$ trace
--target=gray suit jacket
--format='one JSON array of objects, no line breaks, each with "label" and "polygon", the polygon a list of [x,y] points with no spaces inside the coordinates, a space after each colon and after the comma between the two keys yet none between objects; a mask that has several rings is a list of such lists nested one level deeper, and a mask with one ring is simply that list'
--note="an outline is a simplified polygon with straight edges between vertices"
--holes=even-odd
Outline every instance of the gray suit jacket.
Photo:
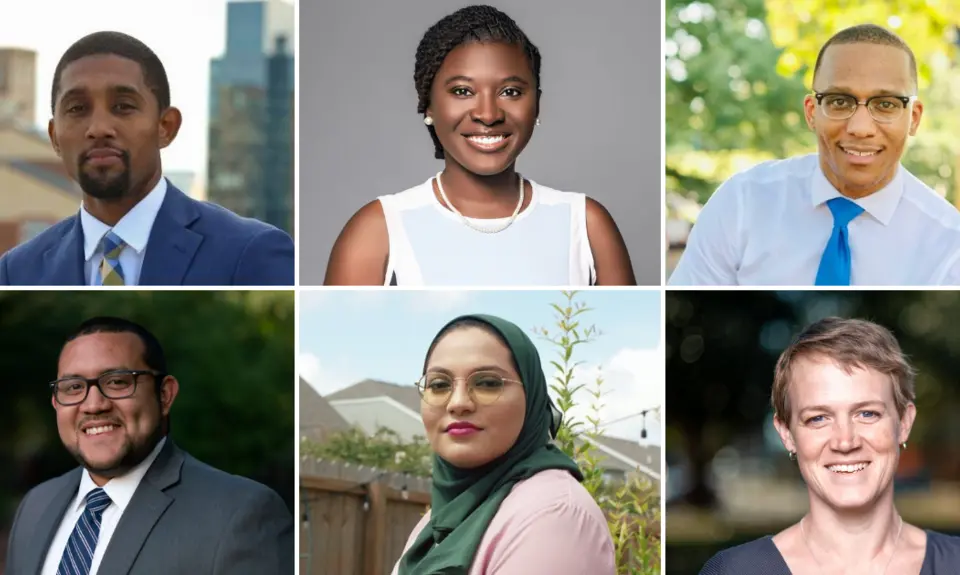
[{"label": "gray suit jacket", "polygon": [[[176,447],[169,438],[144,477],[119,522],[106,550],[98,571],[100,575],[166,575],[173,574],[290,575],[294,573],[293,519],[284,502],[273,490],[246,478],[231,475],[200,462]],[[76,495],[83,470],[78,468],[66,474],[45,482],[31,490],[20,504],[13,523],[8,550],[6,575],[37,575],[42,567],[50,544],[68,505]]]}]

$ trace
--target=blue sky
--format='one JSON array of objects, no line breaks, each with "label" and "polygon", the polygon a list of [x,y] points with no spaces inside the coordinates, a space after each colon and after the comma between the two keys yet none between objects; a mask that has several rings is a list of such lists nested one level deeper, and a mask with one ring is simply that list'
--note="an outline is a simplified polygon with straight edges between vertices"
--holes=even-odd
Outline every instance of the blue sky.
[{"label": "blue sky", "polygon": [[[560,291],[452,290],[329,290],[300,292],[300,340],[299,359],[300,375],[324,396],[366,378],[411,385],[419,376],[426,349],[436,332],[453,317],[466,313],[489,313],[503,317],[528,330],[537,327],[551,327],[555,313],[549,304],[566,302]],[[577,293],[575,301],[582,301],[594,309],[582,317],[583,323],[596,325],[603,334],[595,341],[578,348],[579,360],[586,362],[577,376],[591,383],[600,367],[603,371],[607,396],[600,420],[611,423],[603,430],[610,435],[639,440],[641,417],[629,417],[645,409],[662,405],[664,384],[659,291],[593,289]],[[651,442],[660,443],[659,420],[648,414],[647,425]],[[554,358],[555,350],[549,343],[533,338],[545,363]],[[545,369],[548,380],[553,373]]]}]

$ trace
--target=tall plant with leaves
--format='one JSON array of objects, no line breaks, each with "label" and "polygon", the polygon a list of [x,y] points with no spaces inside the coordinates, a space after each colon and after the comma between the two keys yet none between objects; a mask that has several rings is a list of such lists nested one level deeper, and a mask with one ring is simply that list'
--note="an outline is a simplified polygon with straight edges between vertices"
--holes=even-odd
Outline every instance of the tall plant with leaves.
[{"label": "tall plant with leaves", "polygon": [[[604,380],[600,372],[591,385],[575,382],[576,369],[585,362],[576,359],[575,352],[581,346],[591,342],[601,335],[596,326],[583,323],[583,316],[592,310],[585,303],[577,300],[577,291],[563,291],[564,302],[551,304],[555,319],[552,330],[544,327],[535,328],[535,334],[556,347],[556,358],[549,361],[555,372],[549,387],[555,394],[558,408],[563,415],[563,423],[558,432],[556,442],[561,449],[577,461],[584,476],[583,485],[594,498],[607,518],[614,546],[618,575],[660,575],[660,504],[658,487],[636,474],[621,484],[606,481],[601,460],[597,453],[596,443],[601,439],[600,412],[603,406]],[[571,414],[577,403],[576,397],[586,394],[591,404],[583,422]]]}]

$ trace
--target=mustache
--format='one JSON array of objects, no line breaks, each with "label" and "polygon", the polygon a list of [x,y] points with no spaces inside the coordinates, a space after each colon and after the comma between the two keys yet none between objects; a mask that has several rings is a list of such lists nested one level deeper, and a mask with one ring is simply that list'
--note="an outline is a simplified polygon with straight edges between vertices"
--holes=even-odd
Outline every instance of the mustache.
[{"label": "mustache", "polygon": [[115,425],[122,428],[122,423],[118,419],[114,418],[99,416],[90,416],[84,418],[78,423],[77,427],[81,428],[85,425],[90,422],[96,422],[100,424],[108,424]]}]

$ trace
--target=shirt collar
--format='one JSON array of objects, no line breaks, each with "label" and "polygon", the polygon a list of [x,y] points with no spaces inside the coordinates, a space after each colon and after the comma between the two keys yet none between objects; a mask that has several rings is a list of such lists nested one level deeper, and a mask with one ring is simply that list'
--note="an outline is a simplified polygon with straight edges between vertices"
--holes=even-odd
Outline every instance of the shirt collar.
[{"label": "shirt collar", "polygon": [[126,214],[112,228],[91,215],[81,203],[80,215],[81,225],[84,237],[84,257],[87,262],[97,253],[103,237],[111,230],[128,246],[140,254],[146,247],[153,224],[164,200],[167,189],[167,181],[162,176],[156,186]]},{"label": "shirt collar", "polygon": [[[103,485],[103,489],[111,499],[112,504],[117,505],[122,513],[130,502],[144,476],[157,457],[166,440],[165,436],[158,443],[147,457],[127,473],[121,476],[113,478]],[[80,511],[85,507],[87,494],[98,487],[91,478],[88,471],[84,470],[81,475],[81,479],[78,492],[78,496],[75,502],[75,510]]]},{"label": "shirt collar", "polygon": [[[856,200],[851,200],[884,225],[888,225],[904,193],[903,167],[898,163],[896,175],[885,187],[870,195]],[[817,207],[836,197],[844,197],[827,179],[819,163],[814,173],[812,185],[812,194],[813,207]]]}]

